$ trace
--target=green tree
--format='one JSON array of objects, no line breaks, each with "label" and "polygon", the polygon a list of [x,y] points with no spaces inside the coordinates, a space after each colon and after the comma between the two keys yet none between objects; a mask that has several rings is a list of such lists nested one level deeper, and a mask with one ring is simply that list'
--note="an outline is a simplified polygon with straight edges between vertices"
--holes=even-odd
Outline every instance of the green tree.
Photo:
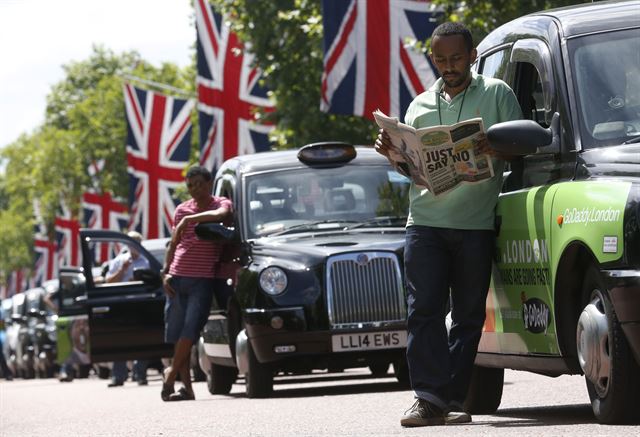
[{"label": "green tree", "polygon": [[538,11],[583,3],[591,3],[591,0],[493,0],[468,0],[463,2],[450,0],[433,0],[434,4],[440,6],[445,12],[444,19],[451,21],[460,21],[469,27],[477,44],[490,32],[499,26],[521,16]]},{"label": "green tree", "polygon": [[[67,76],[54,86],[48,96],[45,122],[32,133],[21,137],[0,151],[0,159],[6,166],[0,182],[0,213],[3,218],[3,254],[0,258],[0,271],[6,275],[16,268],[32,266],[33,228],[33,200],[38,199],[43,218],[52,239],[54,218],[60,201],[64,201],[74,217],[79,218],[81,195],[92,183],[86,170],[93,160],[104,159],[106,168],[100,175],[99,188],[111,191],[122,198],[128,196],[128,181],[126,171],[126,127],[123,88],[124,81],[144,78],[145,83],[139,86],[149,89],[156,83],[184,90],[188,96],[192,96],[195,85],[194,67],[182,69],[168,62],[156,67],[146,62],[135,51],[118,55],[97,45],[88,59],[62,66]],[[167,93],[164,89],[154,90]]]}]

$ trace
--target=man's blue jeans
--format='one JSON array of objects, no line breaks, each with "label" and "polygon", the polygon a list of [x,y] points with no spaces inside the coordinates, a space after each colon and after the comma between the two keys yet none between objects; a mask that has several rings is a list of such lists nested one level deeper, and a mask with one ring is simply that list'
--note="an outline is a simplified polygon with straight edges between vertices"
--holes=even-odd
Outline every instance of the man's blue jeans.
[{"label": "man's blue jeans", "polygon": [[[485,307],[487,294],[490,283],[492,260],[495,248],[495,232],[491,230],[457,230],[414,225],[407,228],[404,258],[408,297],[408,334],[407,357],[412,388],[418,397],[429,401],[446,410],[449,406],[463,403],[469,386],[472,369],[485,318]],[[449,297],[451,298],[452,326],[448,337],[445,322]]]}]

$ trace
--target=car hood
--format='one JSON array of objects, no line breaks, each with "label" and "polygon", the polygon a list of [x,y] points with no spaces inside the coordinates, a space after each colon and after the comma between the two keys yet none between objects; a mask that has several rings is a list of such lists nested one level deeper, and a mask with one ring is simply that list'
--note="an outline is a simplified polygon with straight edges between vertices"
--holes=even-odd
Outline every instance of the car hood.
[{"label": "car hood", "polygon": [[366,229],[361,229],[350,231],[330,231],[319,233],[317,231],[262,238],[253,241],[253,255],[267,255],[276,254],[280,257],[289,255],[293,257],[307,257],[324,258],[340,253],[366,251],[389,251],[398,252],[404,246],[405,230],[397,227],[382,229],[378,228],[374,230]]},{"label": "car hood", "polygon": [[611,176],[638,179],[640,174],[640,144],[631,144],[587,150],[581,153],[578,165],[578,175],[585,177],[604,177]]}]

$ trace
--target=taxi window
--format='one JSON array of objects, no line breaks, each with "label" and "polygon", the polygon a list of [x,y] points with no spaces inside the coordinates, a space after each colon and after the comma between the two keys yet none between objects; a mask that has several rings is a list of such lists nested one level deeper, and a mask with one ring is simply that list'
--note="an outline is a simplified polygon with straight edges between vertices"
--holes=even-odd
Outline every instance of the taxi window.
[{"label": "taxi window", "polygon": [[311,168],[275,172],[250,176],[246,178],[244,211],[248,211],[244,219],[247,227],[249,238],[282,231],[294,226],[298,226],[311,222],[322,221],[334,223],[370,220],[381,215],[407,216],[409,180],[394,171],[390,171],[388,166],[343,166],[343,167],[319,169]]},{"label": "taxi window", "polygon": [[507,69],[508,61],[508,57],[506,56],[507,50],[503,49],[495,52],[483,58],[481,65],[480,72],[482,75],[493,78],[504,79]]}]

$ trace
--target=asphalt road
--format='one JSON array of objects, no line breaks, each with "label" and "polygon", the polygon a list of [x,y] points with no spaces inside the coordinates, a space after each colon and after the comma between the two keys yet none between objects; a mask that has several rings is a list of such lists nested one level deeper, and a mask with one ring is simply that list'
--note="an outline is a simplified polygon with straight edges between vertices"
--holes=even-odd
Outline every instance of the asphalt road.
[{"label": "asphalt road", "polygon": [[400,388],[393,377],[372,379],[366,369],[353,369],[340,374],[317,373],[313,375],[276,378],[274,397],[269,399],[246,399],[243,380],[237,382],[229,396],[210,395],[205,383],[195,383],[196,401],[164,403],[160,400],[161,379],[154,369],[149,371],[149,385],[144,387],[128,381],[123,387],[107,388],[107,380],[92,378],[62,384],[55,379],[0,381],[0,436],[171,436],[421,436],[439,434],[446,436],[627,436],[640,435],[640,426],[606,426],[595,423],[582,376],[568,376],[551,378],[523,372],[507,371],[501,406],[495,415],[474,416],[472,424],[419,428],[402,428],[399,424],[400,417],[413,402],[412,392]]}]

